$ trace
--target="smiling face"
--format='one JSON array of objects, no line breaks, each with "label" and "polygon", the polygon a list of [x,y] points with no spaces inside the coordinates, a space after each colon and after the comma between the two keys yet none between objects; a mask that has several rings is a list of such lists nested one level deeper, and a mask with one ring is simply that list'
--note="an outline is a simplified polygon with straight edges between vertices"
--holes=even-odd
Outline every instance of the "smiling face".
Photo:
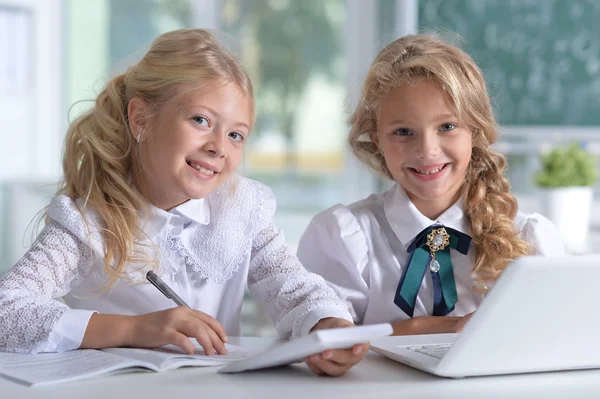
[{"label": "smiling face", "polygon": [[377,123],[377,131],[374,141],[384,156],[386,164],[393,177],[404,189],[419,211],[431,219],[435,219],[455,202],[459,198],[472,153],[472,132],[465,126],[460,124],[449,96],[436,83],[423,79],[419,79],[402,85],[381,100]]},{"label": "smiling face", "polygon": [[204,85],[200,89],[181,95],[175,100],[167,104],[143,126],[135,122],[135,112],[146,112],[143,100],[137,99],[130,101],[129,110],[132,134],[137,137],[138,132],[142,132],[139,144],[140,163],[142,167],[141,175],[143,192],[155,206],[167,210],[192,199],[202,198],[222,185],[238,167],[241,160],[244,144],[249,134],[252,116],[250,102],[236,86],[213,83]]}]

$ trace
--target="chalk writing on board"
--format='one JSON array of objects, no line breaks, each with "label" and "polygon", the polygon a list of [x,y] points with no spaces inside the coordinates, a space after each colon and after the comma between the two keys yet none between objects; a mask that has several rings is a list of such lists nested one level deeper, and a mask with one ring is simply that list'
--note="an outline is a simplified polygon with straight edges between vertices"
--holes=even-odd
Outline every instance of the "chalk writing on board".
[{"label": "chalk writing on board", "polygon": [[464,41],[460,44],[477,62],[483,71],[495,104],[500,122],[504,124],[533,125],[600,125],[600,22],[600,1],[590,0],[419,0],[419,25],[421,30],[441,32],[442,36],[449,31],[460,35]]}]

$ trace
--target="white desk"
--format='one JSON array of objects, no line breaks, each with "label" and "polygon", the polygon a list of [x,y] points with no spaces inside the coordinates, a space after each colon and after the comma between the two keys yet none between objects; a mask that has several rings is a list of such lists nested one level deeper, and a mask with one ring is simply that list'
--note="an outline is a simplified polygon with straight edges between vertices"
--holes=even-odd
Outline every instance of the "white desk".
[{"label": "white desk", "polygon": [[[316,377],[304,363],[282,368],[237,374],[217,374],[214,367],[186,368],[164,373],[131,373],[47,387],[31,388],[0,377],[0,398],[136,398],[151,399],[212,398],[216,399],[247,398],[335,397],[404,398],[408,399],[427,398],[537,398],[600,397],[600,370],[592,370],[492,377],[470,378],[459,380],[437,378],[394,362],[370,351],[361,363],[340,378]],[[273,338],[232,338],[230,343],[247,346],[262,347],[275,343]]]}]

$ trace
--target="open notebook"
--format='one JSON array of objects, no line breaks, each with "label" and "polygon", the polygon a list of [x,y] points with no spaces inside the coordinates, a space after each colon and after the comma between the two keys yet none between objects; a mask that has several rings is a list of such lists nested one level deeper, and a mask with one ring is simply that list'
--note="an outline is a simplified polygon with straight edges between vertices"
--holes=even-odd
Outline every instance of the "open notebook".
[{"label": "open notebook", "polygon": [[187,366],[217,366],[242,359],[254,353],[248,349],[237,346],[225,344],[229,354],[206,356],[201,347],[197,347],[195,354],[187,355],[175,346],[166,346],[159,349],[109,348],[101,350],[84,349],[61,353],[26,354],[8,353],[0,352],[0,374],[31,386],[41,386],[80,380],[89,378],[139,370],[144,370],[160,372]]}]

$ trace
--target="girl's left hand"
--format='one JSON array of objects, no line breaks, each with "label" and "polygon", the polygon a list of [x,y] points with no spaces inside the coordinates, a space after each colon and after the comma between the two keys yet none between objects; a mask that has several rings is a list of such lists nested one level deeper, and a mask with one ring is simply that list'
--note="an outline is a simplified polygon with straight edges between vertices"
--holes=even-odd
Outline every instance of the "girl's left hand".
[{"label": "girl's left hand", "polygon": [[[313,355],[304,359],[308,366],[315,374],[320,375],[339,376],[343,374],[362,359],[369,349],[370,345],[367,343],[360,344],[348,349],[343,349],[327,350],[322,353]],[[311,330],[335,328],[348,327],[353,327],[354,324],[344,319],[336,318],[326,318],[320,320]]]}]

